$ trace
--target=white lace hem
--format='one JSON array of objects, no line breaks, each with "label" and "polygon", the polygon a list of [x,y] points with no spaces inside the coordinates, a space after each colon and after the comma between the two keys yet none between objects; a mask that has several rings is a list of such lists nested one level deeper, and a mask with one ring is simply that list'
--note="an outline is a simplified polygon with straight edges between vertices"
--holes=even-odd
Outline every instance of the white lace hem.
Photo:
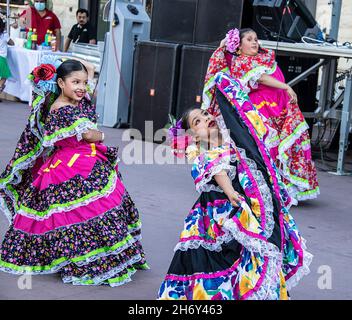
[{"label": "white lace hem", "polygon": [[291,183],[305,190],[309,189],[310,187],[308,182],[298,181],[291,176],[289,167],[284,155],[285,151],[287,151],[300,137],[305,131],[309,129],[309,127],[307,123],[305,123],[297,132],[291,135],[289,139],[279,146],[277,159],[280,163],[282,166],[281,170],[279,167],[280,174],[287,180]]},{"label": "white lace hem", "polygon": [[281,298],[276,294],[279,284],[279,276],[281,271],[282,261],[282,257],[276,258],[269,258],[269,259],[265,276],[263,281],[259,289],[249,296],[247,300],[278,300]]},{"label": "white lace hem", "polygon": [[186,251],[190,249],[198,249],[202,247],[207,250],[212,251],[221,252],[222,250],[221,246],[233,240],[233,236],[229,233],[227,233],[222,236],[216,238],[216,242],[212,243],[207,242],[204,240],[191,240],[184,242],[180,242],[175,246],[174,251],[175,252],[179,250],[182,251]]},{"label": "white lace hem", "polygon": [[[59,272],[63,268],[69,264],[74,263],[70,260],[67,260],[54,267],[50,268],[50,270],[44,270],[34,271],[30,269],[32,267],[23,267],[23,271],[20,271],[5,267],[0,266],[0,271],[16,275],[21,275],[25,274],[28,275],[49,274],[53,274]],[[75,263],[78,266],[84,266],[100,258],[106,257],[110,255],[117,255],[124,251],[136,242],[141,240],[141,235],[137,235],[139,236],[134,237],[126,242],[126,244],[122,246],[115,250],[111,250],[101,253],[95,255],[79,262]]]},{"label": "white lace hem", "polygon": [[[93,285],[100,285],[107,280],[112,278],[119,273],[129,267],[138,262],[142,259],[140,254],[136,254],[138,255],[133,256],[130,260],[120,266],[117,267],[113,269],[108,272],[98,276],[92,279],[88,277],[76,278],[78,277],[63,277],[62,279],[64,283],[71,283],[74,285],[80,285],[84,286]],[[136,271],[137,270],[133,268],[133,270],[128,270],[126,279],[120,282],[109,284],[112,286],[117,286],[125,284],[131,281],[130,276],[132,276]],[[85,281],[92,281],[93,283],[86,284]]]},{"label": "white lace hem", "polygon": [[320,194],[320,188],[318,187],[310,193],[310,192],[305,189],[296,187],[297,186],[291,186],[287,188],[289,194],[291,198],[295,199],[298,204],[298,201],[303,201],[316,199]]},{"label": "white lace hem", "polygon": [[303,249],[303,263],[302,265],[294,275],[286,281],[287,289],[290,290],[297,285],[302,278],[310,273],[310,271],[309,267],[312,261],[314,256],[306,250],[306,241],[304,238],[300,238],[302,239],[301,245]]},{"label": "white lace hem", "polygon": [[[199,193],[206,192],[214,191],[223,192],[223,191],[220,187],[213,185],[209,185],[208,183],[212,180],[214,176],[218,174],[222,171],[227,171],[227,173],[231,181],[235,179],[236,175],[236,167],[229,164],[229,161],[227,157],[226,157],[215,166],[208,171],[208,176],[203,178],[201,181],[196,184],[196,189]],[[235,161],[235,157],[231,157],[231,161]]]}]

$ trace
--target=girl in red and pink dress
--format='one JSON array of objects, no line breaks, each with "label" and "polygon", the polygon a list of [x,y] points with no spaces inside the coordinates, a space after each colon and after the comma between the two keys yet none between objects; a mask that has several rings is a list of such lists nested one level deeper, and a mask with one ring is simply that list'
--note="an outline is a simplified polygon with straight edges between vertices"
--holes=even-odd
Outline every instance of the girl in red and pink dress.
[{"label": "girl in red and pink dress", "polygon": [[205,83],[202,108],[206,109],[214,115],[218,115],[218,107],[215,97],[215,77],[218,72],[224,72],[234,79],[240,80],[252,103],[260,113],[266,123],[271,129],[265,140],[266,145],[275,161],[283,180],[291,196],[298,201],[316,198],[320,194],[316,170],[311,154],[311,148],[308,127],[303,115],[298,106],[296,93],[286,83],[282,72],[276,62],[274,51],[260,48],[256,34],[252,29],[234,30],[229,31],[219,48],[213,54],[209,62]]},{"label": "girl in red and pink dress", "polygon": [[20,138],[13,157],[0,177],[0,209],[5,212],[10,221],[10,227],[6,233],[0,249],[0,270],[14,274],[42,274],[59,273],[65,283],[71,283],[75,285],[93,285],[106,284],[112,286],[121,285],[131,280],[131,275],[139,269],[147,269],[144,251],[141,245],[141,223],[138,212],[123,183],[118,168],[117,148],[104,146],[104,135],[97,127],[97,115],[86,91],[88,78],[87,68],[78,60],[69,60],[62,62],[48,55],[45,63],[35,69],[31,76],[34,85],[32,109],[27,125]]}]

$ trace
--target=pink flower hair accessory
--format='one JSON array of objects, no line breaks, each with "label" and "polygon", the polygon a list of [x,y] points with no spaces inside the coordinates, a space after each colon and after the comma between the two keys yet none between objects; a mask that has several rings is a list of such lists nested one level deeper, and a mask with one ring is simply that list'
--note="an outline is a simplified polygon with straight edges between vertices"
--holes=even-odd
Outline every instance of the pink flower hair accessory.
[{"label": "pink flower hair accessory", "polygon": [[183,128],[182,127],[182,121],[181,119],[177,121],[174,116],[170,115],[169,116],[169,122],[166,127],[167,129],[168,127],[168,139],[167,139],[170,145],[172,151],[176,157],[181,158],[185,156],[186,154],[186,149],[193,143],[193,139],[191,135],[187,134]]},{"label": "pink flower hair accessory", "polygon": [[240,33],[238,29],[237,28],[235,29],[231,29],[226,35],[226,47],[227,51],[232,52],[230,53],[235,53],[240,45]]}]

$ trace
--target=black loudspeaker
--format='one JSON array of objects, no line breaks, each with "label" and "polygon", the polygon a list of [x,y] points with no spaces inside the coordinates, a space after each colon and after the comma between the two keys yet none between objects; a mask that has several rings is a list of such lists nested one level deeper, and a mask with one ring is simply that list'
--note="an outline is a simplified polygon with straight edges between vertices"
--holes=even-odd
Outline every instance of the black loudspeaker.
[{"label": "black loudspeaker", "polygon": [[182,49],[180,65],[180,73],[178,90],[176,114],[176,118],[179,119],[182,115],[184,111],[191,107],[197,106],[201,107],[202,97],[202,93],[204,86],[204,81],[210,57],[214,51],[214,47],[201,47],[184,45]]},{"label": "black loudspeaker", "polygon": [[211,46],[217,46],[224,37],[226,33],[229,29],[241,27],[242,15],[245,0],[153,0],[152,12],[151,35],[150,40],[172,42],[183,44],[189,44]]},{"label": "black loudspeaker", "polygon": [[[318,72],[315,72],[294,86],[292,87],[297,95],[298,99],[298,104],[300,109],[303,113],[307,112],[311,113],[315,111],[317,107],[317,103],[316,94],[318,82]],[[308,69],[314,65],[319,62],[319,59],[298,57],[286,56],[278,56],[277,59],[278,64],[283,73],[285,77],[286,83],[292,80]],[[305,118],[310,128],[309,132],[311,136],[312,134],[314,119],[310,118]]]},{"label": "black loudspeaker", "polygon": [[145,121],[153,121],[153,135],[158,130],[164,128],[168,121],[168,115],[175,113],[176,99],[176,93],[178,77],[180,49],[180,45],[168,43],[162,43],[147,41],[142,41],[137,44],[134,59],[134,68],[132,92],[131,117],[130,122],[132,128],[137,129],[141,132],[142,138],[148,141],[153,141],[153,136],[145,132]]},{"label": "black loudspeaker", "polygon": [[253,0],[253,28],[257,33],[259,38],[265,40],[274,40],[294,42],[300,42],[303,36],[307,36],[316,39],[320,39],[322,35],[317,23],[307,7],[301,0]]},{"label": "black loudspeaker", "polygon": [[[318,72],[315,72],[294,86],[293,88],[297,95],[300,108],[302,112],[314,112],[316,108],[316,98],[315,94],[317,90],[318,80]],[[277,56],[277,62],[285,77],[286,83],[287,83],[295,78],[311,67],[319,62],[319,59],[299,57],[287,56]]]}]

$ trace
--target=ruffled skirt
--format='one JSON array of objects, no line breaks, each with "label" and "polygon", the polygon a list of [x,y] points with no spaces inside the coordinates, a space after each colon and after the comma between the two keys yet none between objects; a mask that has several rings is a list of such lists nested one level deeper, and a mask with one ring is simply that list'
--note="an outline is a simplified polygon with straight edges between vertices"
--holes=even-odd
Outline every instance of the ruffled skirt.
[{"label": "ruffled skirt", "polygon": [[210,191],[202,194],[186,218],[179,242],[176,246],[174,256],[166,276],[160,287],[158,294],[158,299],[177,300],[244,300],[248,299],[263,300],[288,300],[288,292],[305,274],[309,273],[309,266],[313,256],[305,250],[304,240],[300,237],[293,218],[287,213],[282,221],[284,232],[283,250],[279,249],[280,228],[276,225],[273,236],[268,240],[255,234],[259,226],[256,218],[245,202],[237,209],[233,207],[224,194],[214,191]]},{"label": "ruffled skirt", "polygon": [[148,269],[144,251],[141,245],[141,223],[138,212],[123,184],[117,165],[117,150],[100,144],[79,143],[73,149],[68,142],[67,146],[59,147],[57,151],[43,163],[37,162],[32,171],[32,181],[23,194],[19,194],[9,185],[5,198],[6,207],[16,213],[0,247],[0,270],[14,274],[44,274],[59,273],[65,283],[71,283],[75,285],[92,285],[107,284],[111,286],[121,285],[131,280],[131,276],[139,269]]}]

